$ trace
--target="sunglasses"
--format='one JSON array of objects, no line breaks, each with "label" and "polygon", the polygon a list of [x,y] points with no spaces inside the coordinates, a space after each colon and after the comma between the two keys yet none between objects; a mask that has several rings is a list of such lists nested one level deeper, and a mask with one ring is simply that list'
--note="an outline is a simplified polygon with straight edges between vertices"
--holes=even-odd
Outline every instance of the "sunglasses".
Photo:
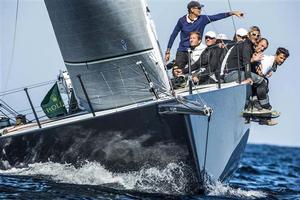
[{"label": "sunglasses", "polygon": [[246,39],[247,37],[248,36],[244,36],[236,35],[239,37],[243,39]]},{"label": "sunglasses", "polygon": [[194,9],[202,10],[201,9],[201,7],[194,7]]},{"label": "sunglasses", "polygon": [[205,36],[206,41],[207,39],[211,39],[210,40],[216,39],[209,36]]},{"label": "sunglasses", "polygon": [[260,37],[260,34],[252,33],[250,34],[255,37]]}]

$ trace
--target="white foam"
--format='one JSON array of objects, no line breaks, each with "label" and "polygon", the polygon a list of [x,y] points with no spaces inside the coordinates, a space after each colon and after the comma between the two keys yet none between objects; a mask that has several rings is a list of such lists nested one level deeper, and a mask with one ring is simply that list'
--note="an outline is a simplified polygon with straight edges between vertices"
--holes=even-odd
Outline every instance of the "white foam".
[{"label": "white foam", "polygon": [[207,185],[208,195],[211,196],[219,196],[234,197],[245,198],[250,199],[263,198],[267,196],[267,194],[261,191],[247,190],[243,190],[239,188],[236,189],[229,186],[218,181],[215,182]]},{"label": "white foam", "polygon": [[[91,185],[114,184],[123,187],[120,189],[136,190],[148,192],[166,193],[173,194],[181,194],[185,192],[187,182],[187,178],[185,173],[187,169],[183,164],[170,163],[165,169],[151,168],[144,168],[139,171],[128,173],[113,173],[107,170],[100,164],[96,162],[87,162],[81,168],[76,168],[69,164],[61,164],[50,162],[46,163],[39,163],[31,164],[25,168],[13,168],[6,170],[0,170],[0,174],[8,175],[37,176],[44,176],[54,181],[62,183]],[[229,186],[220,182],[210,181],[207,185],[208,196],[218,196],[235,197],[251,199],[252,198],[262,198],[268,195],[260,191],[236,189],[232,188]]]},{"label": "white foam", "polygon": [[150,168],[146,168],[136,172],[128,173],[113,173],[105,169],[101,164],[94,162],[88,162],[78,169],[69,164],[61,164],[50,162],[45,163],[39,163],[31,164],[26,168],[13,168],[6,170],[0,170],[0,174],[12,175],[45,176],[57,182],[74,184],[97,185],[116,183],[116,185],[120,185],[126,189],[133,189],[141,191],[168,193],[183,193],[187,182],[183,170],[184,166],[177,164],[171,163],[164,169]]}]

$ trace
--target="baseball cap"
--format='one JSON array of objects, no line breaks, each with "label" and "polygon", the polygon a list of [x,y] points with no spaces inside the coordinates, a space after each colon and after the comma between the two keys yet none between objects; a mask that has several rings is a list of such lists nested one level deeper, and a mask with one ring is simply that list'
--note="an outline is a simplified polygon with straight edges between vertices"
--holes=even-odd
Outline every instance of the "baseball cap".
[{"label": "baseball cap", "polygon": [[242,37],[247,36],[248,32],[247,30],[243,28],[239,28],[236,32],[236,35],[238,35]]},{"label": "baseball cap", "polygon": [[228,40],[228,38],[226,34],[222,33],[218,34],[216,38],[219,40]]},{"label": "baseball cap", "polygon": [[212,31],[209,31],[204,35],[212,38],[216,38],[216,33]]}]

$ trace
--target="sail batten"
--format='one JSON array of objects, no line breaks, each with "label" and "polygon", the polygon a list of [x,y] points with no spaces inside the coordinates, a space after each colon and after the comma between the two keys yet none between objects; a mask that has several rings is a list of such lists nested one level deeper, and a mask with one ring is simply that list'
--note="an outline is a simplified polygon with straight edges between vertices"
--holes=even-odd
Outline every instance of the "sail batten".
[{"label": "sail batten", "polygon": [[111,57],[103,58],[99,60],[94,60],[82,62],[75,62],[63,61],[66,63],[64,64],[73,65],[91,64],[100,63],[110,61],[117,60],[123,58],[128,58],[132,56],[141,55],[146,52],[149,53],[154,49],[152,48],[150,49],[146,49],[138,52],[134,52],[127,54],[115,55],[117,56]]}]

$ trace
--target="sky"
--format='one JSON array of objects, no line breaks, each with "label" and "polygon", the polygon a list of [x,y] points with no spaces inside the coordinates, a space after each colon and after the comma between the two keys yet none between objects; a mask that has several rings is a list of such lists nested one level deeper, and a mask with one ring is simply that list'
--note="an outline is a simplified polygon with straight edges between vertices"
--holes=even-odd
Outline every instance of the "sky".
[{"label": "sky", "polygon": [[[273,108],[281,112],[280,118],[276,119],[280,124],[272,127],[252,124],[249,142],[252,143],[282,145],[283,146],[300,146],[300,108],[298,104],[300,101],[298,78],[300,72],[297,57],[300,53],[299,41],[295,40],[300,31],[300,0],[230,0],[232,10],[240,10],[245,12],[245,19],[240,19],[234,18],[234,23],[237,28],[243,27],[248,28],[253,25],[259,26],[262,32],[262,36],[267,38],[270,43],[269,47],[266,51],[266,54],[271,55],[275,53],[277,47],[281,46],[289,49],[291,55],[286,62],[270,79],[270,100]],[[43,0],[19,0],[19,7],[17,21],[15,40],[15,46],[13,41],[15,28],[17,0],[0,0],[0,90],[4,91],[55,79],[60,69],[65,69],[63,62]],[[163,51],[165,51],[169,37],[179,17],[184,16],[187,12],[186,6],[188,2],[187,0],[148,0],[150,11],[156,26],[159,41]],[[216,14],[222,12],[226,12],[230,10],[228,0],[202,0],[201,3],[205,5],[203,10],[204,14]],[[225,33],[228,37],[232,37],[234,33],[234,27],[231,17],[223,20],[207,25],[205,31],[206,32],[210,30],[220,33]],[[28,100],[10,95],[9,99],[10,105],[16,105],[20,109],[24,108],[24,104]],[[33,89],[29,91],[34,103],[38,103],[44,91],[37,91],[37,89]],[[171,55],[174,56],[178,45],[178,37],[172,48]],[[50,85],[44,88],[45,91],[52,86]],[[14,54],[12,51],[14,45]]]}]

